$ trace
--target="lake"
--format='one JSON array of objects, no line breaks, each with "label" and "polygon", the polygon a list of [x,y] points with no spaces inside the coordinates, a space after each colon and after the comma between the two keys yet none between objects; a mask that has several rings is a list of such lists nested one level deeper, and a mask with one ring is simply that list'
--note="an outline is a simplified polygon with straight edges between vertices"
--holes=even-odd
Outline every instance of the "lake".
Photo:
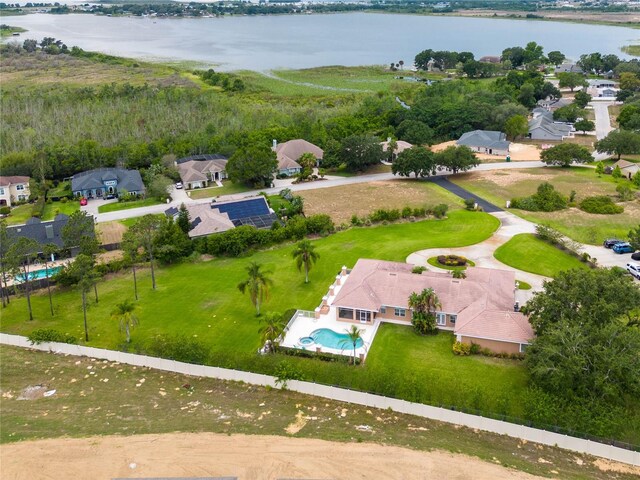
[{"label": "lake", "polygon": [[244,69],[260,71],[283,68],[295,69],[329,65],[358,65],[385,64],[401,60],[410,65],[417,52],[427,48],[438,50],[471,51],[478,57],[485,55],[499,55],[504,48],[534,41],[544,46],[545,51],[560,50],[571,59],[577,59],[580,54],[593,52],[612,53],[628,59],[620,50],[621,46],[637,41],[640,33],[632,28],[612,26],[525,20],[359,13],[268,16],[246,16],[215,18],[173,18],[111,17],[82,14],[59,15],[41,14],[3,17],[3,23],[29,29],[19,39],[51,36],[64,41],[67,45],[126,57],[164,61],[180,61],[189,60],[226,71]]}]

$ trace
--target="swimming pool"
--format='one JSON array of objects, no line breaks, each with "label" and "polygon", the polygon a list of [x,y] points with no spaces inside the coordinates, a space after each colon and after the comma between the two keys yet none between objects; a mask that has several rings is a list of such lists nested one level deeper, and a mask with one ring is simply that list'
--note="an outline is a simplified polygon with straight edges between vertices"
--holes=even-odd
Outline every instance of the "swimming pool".
[{"label": "swimming pool", "polygon": [[[28,276],[29,280],[35,280],[47,278],[47,269],[43,269],[29,272]],[[48,268],[49,277],[51,277],[60,271],[63,268],[60,266],[56,267]],[[20,274],[15,276],[15,283],[24,283],[24,274]]]},{"label": "swimming pool", "polygon": [[[305,339],[310,338],[317,344],[329,348],[340,350],[349,349],[353,349],[353,344],[346,333],[344,334],[338,333],[330,329],[323,328],[313,331],[308,337],[304,337]],[[358,339],[356,343],[356,348],[359,348],[363,346],[363,339]]]}]

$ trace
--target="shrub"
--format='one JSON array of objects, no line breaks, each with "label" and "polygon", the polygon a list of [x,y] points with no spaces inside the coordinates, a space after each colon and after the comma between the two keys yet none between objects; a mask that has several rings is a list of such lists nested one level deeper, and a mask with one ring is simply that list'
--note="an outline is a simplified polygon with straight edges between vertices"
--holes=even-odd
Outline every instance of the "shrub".
[{"label": "shrub", "polygon": [[616,191],[618,194],[621,201],[629,201],[633,200],[634,196],[634,193],[629,184],[624,183],[620,183],[616,188]]},{"label": "shrub", "polygon": [[439,262],[441,265],[450,266],[463,266],[467,265],[468,261],[465,257],[454,255],[441,255],[437,257],[438,264]]},{"label": "shrub", "polygon": [[412,268],[412,273],[416,274],[420,274],[427,270],[428,269],[424,266],[416,266]]},{"label": "shrub", "polygon": [[528,197],[514,198],[511,201],[511,207],[523,210],[532,211],[540,211],[549,212],[561,210],[567,208],[568,200],[563,195],[556,191],[554,187],[549,182],[544,182],[538,186],[537,191],[534,195]]},{"label": "shrub", "polygon": [[0,215],[9,215],[11,210],[10,207],[6,206],[2,206],[1,208],[0,206]]},{"label": "shrub", "polygon": [[185,335],[167,335],[165,334],[154,337],[148,341],[145,350],[149,355],[184,362],[198,364],[205,364],[208,358],[209,352],[205,345],[201,342]]},{"label": "shrub", "polygon": [[411,322],[416,332],[423,335],[434,335],[438,332],[435,315],[431,313],[427,314],[422,313],[418,312],[413,312],[412,318]]},{"label": "shrub", "polygon": [[411,216],[412,216],[412,208],[407,206],[403,208],[401,214],[402,218],[406,218],[405,219]]},{"label": "shrub", "polygon": [[438,204],[440,205],[436,205],[433,209],[433,215],[437,218],[441,218],[445,217],[449,207],[448,206],[447,204]]},{"label": "shrub", "polygon": [[46,342],[53,342],[73,344],[77,344],[77,338],[71,335],[64,333],[62,333],[54,329],[36,329],[30,333],[27,337],[29,341],[32,345],[36,344],[40,344]]},{"label": "shrub", "polygon": [[604,195],[598,196],[588,197],[580,202],[580,209],[588,213],[597,214],[618,214],[624,211],[623,207],[615,204],[611,198]]},{"label": "shrub", "polygon": [[475,205],[476,203],[475,199],[471,198],[468,198],[464,200],[464,203],[467,210],[471,210],[470,211],[475,209]]},{"label": "shrub", "polygon": [[453,353],[456,355],[466,356],[471,354],[472,346],[471,344],[464,343],[457,341],[455,341],[453,345]]}]

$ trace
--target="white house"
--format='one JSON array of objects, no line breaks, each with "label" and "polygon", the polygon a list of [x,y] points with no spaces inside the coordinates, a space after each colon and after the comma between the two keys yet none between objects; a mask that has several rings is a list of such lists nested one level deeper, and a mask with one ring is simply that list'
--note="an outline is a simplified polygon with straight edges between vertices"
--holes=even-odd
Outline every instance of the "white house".
[{"label": "white house", "polygon": [[0,176],[0,206],[11,206],[13,203],[18,202],[26,201],[29,199],[30,193],[29,185],[30,177],[24,176]]}]

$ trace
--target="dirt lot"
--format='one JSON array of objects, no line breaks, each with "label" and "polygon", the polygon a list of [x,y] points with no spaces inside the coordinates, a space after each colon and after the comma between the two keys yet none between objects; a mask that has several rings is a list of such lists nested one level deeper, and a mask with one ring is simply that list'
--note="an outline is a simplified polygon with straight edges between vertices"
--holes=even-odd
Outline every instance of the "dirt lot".
[{"label": "dirt lot", "polygon": [[103,245],[107,245],[121,242],[123,234],[127,231],[127,227],[121,223],[116,221],[100,223],[96,224],[96,229],[101,242]]},{"label": "dirt lot", "polygon": [[187,434],[142,435],[127,437],[118,436],[32,441],[3,445],[0,451],[3,478],[19,480],[48,479],[110,479],[120,477],[180,477],[229,476],[244,479],[312,478],[335,479],[414,479],[437,478],[462,479],[470,478],[487,479],[530,479],[541,478],[467,456],[450,454],[438,451],[423,452],[368,443],[348,444],[311,439],[205,433]]},{"label": "dirt lot", "polygon": [[429,182],[411,179],[374,182],[298,192],[305,199],[305,213],[309,215],[321,213],[329,214],[336,223],[349,223],[351,218],[354,214],[363,217],[380,208],[391,209],[397,208],[401,209],[406,206],[417,207],[444,203],[449,204],[451,208],[462,207],[461,200],[443,189]]},{"label": "dirt lot", "polygon": [[[518,143],[511,143],[510,147],[511,161],[527,161],[540,160],[540,150],[538,146],[534,145],[529,145]],[[485,163],[498,162],[505,162],[505,157],[501,156],[476,153],[476,156]],[[435,152],[441,151],[450,146],[455,146],[456,142],[454,141],[449,141],[431,147],[431,150]]]}]

